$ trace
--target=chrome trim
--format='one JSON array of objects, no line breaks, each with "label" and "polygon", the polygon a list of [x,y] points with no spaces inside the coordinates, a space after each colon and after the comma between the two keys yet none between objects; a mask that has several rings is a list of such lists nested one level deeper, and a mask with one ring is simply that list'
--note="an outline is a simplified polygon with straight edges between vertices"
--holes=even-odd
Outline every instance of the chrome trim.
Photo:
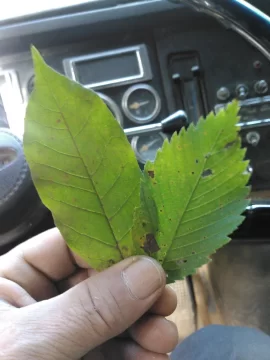
[{"label": "chrome trim", "polygon": [[[137,149],[137,143],[140,137],[141,136],[136,136],[132,138],[131,143],[132,149],[133,149],[136,156],[138,160],[141,164],[145,164],[149,159],[145,161],[141,156]],[[164,133],[160,132],[156,134],[160,136],[164,139],[164,140],[168,138],[167,137]]]},{"label": "chrome trim", "polygon": [[13,100],[14,100],[18,103],[22,104],[23,103],[23,99],[19,82],[18,76],[16,71],[14,70],[2,70],[4,71],[0,71],[0,78],[2,75],[5,79],[5,83],[6,83],[8,87],[8,92],[9,90],[12,94]]},{"label": "chrome trim", "polygon": [[[238,124],[242,129],[249,128],[259,127],[268,126],[270,125],[270,118],[265,118],[267,119],[255,119],[251,121],[243,122],[239,122]],[[239,106],[242,107],[246,107],[254,105],[270,103],[270,97],[268,94],[268,96],[252,98],[241,101],[239,101]],[[225,103],[223,104],[219,104],[215,105],[214,110],[216,113],[221,110],[225,108],[228,104],[229,103]]]},{"label": "chrome trim", "polygon": [[[122,107],[125,115],[132,121],[139,124],[144,124],[148,123],[152,121],[157,117],[161,110],[161,100],[159,95],[157,91],[151,86],[147,84],[137,84],[127,89],[123,96],[122,101]],[[140,90],[140,89],[145,90],[149,90],[147,91],[151,92],[155,99],[156,103],[155,108],[152,114],[146,117],[141,117],[135,116],[129,111],[128,106],[128,100],[130,95],[135,91]]]},{"label": "chrome trim", "polygon": [[97,94],[105,103],[111,110],[116,119],[121,126],[122,128],[123,126],[123,116],[121,111],[119,107],[113,99],[103,93],[97,92]]},{"label": "chrome trim", "polygon": [[231,24],[230,26],[232,30],[233,30],[241,36],[264,55],[267,59],[268,60],[270,60],[270,54],[269,50],[265,49],[258,41],[244,30],[234,24]]},{"label": "chrome trim", "polygon": [[268,204],[266,201],[265,203],[261,202],[257,202],[248,206],[246,209],[248,211],[252,212],[257,210],[268,209],[270,210],[270,199]]},{"label": "chrome trim", "polygon": [[26,105],[24,102],[19,82],[18,75],[16,71],[12,69],[8,69],[6,70],[0,71],[0,77],[4,77],[5,86],[0,87],[0,93],[2,100],[3,105],[5,110],[9,127],[13,133],[22,139],[24,131],[24,120]]},{"label": "chrome trim", "polygon": [[257,120],[246,122],[239,122],[237,125],[241,127],[241,129],[255,128],[260,127],[269,126],[270,124],[270,119],[265,119],[261,120]]},{"label": "chrome trim", "polygon": [[[269,102],[270,104],[270,97],[269,95],[267,96],[252,98],[244,100],[238,102],[240,107],[254,105],[267,103]],[[223,108],[229,104],[227,103],[220,103],[215,106],[215,111]]]},{"label": "chrome trim", "polygon": [[65,73],[68,77],[77,82],[80,82],[77,75],[76,64],[78,62],[89,61],[98,59],[102,59],[117,56],[123,54],[131,53],[135,53],[138,62],[139,74],[125,77],[117,78],[110,80],[87,84],[82,85],[86,88],[93,89],[100,88],[98,89],[114,86],[124,85],[140,81],[146,81],[151,80],[153,76],[146,46],[143,44],[135,46],[122,48],[85,55],[68,58],[63,60],[63,65]]},{"label": "chrome trim", "polygon": [[143,135],[149,133],[158,132],[162,131],[162,123],[154,123],[156,124],[144,125],[125,129],[124,132],[126,136]]}]

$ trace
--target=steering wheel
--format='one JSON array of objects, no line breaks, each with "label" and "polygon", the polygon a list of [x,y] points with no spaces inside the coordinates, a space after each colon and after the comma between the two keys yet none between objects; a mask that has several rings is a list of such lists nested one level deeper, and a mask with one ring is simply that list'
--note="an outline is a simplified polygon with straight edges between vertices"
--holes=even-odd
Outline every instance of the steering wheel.
[{"label": "steering wheel", "polygon": [[[0,128],[0,245],[11,242],[26,235],[32,227],[36,226],[39,221],[43,218],[47,211],[41,202],[32,183],[30,173],[23,154],[22,142],[7,129]],[[175,3],[184,4],[192,7],[198,11],[205,12],[219,21],[227,28],[234,30],[258,50],[270,61],[270,17],[248,2],[244,0],[167,0]],[[270,208],[270,204],[253,204],[250,209],[257,208],[266,207]]]},{"label": "steering wheel", "polygon": [[184,4],[192,7],[198,11],[203,12],[215,18],[227,28],[232,29],[248,41],[251,45],[255,47],[270,61],[270,17],[247,1],[243,0],[168,0],[174,3]]}]

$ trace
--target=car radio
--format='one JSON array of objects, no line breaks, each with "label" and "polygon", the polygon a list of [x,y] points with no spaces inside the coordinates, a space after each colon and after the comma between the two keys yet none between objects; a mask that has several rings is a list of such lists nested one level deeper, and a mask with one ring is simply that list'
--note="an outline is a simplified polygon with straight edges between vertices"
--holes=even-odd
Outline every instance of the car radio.
[{"label": "car radio", "polygon": [[[259,97],[247,99],[248,100],[239,101],[240,108],[239,117],[240,115],[240,120],[239,124],[241,128],[240,132],[242,139],[243,146],[247,147],[247,157],[250,161],[250,165],[249,170],[252,174],[251,181],[253,192],[261,191],[270,189],[270,96],[265,96],[263,97]],[[226,106],[226,104],[217,104],[215,107],[215,113]]]}]

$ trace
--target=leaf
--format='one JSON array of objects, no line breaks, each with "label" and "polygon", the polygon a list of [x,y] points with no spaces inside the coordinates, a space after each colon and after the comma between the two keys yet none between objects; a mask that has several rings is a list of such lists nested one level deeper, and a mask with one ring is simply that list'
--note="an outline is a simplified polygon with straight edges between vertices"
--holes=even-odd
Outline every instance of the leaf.
[{"label": "leaf", "polygon": [[56,72],[45,63],[37,50],[33,47],[32,52],[35,70],[35,89],[32,94],[27,109],[25,124],[24,149],[34,183],[43,202],[51,211],[57,226],[70,247],[93,267],[99,270],[119,261],[124,258],[134,254],[134,245],[132,235],[134,208],[138,208],[140,203],[140,186],[141,172],[131,147],[123,131],[103,102],[95,93],[86,89]]},{"label": "leaf", "polygon": [[140,207],[135,209],[134,216],[133,238],[136,245],[136,254],[146,255],[153,256],[156,252],[160,250],[156,240],[155,235],[158,226],[158,222],[157,211],[155,203],[152,198],[144,178],[142,178],[141,182],[141,192],[140,196],[141,198]]},{"label": "leaf", "polygon": [[153,211],[153,200],[155,205],[157,217],[155,224],[156,230],[154,235],[160,249],[155,256],[167,272],[169,282],[192,274],[196,268],[209,261],[209,256],[230,240],[228,236],[242,223],[243,219],[242,213],[248,204],[247,198],[250,189],[246,186],[250,175],[246,173],[247,162],[243,160],[246,152],[242,148],[238,132],[237,121],[238,106],[236,101],[216,116],[212,112],[206,119],[200,119],[197,125],[190,125],[187,131],[183,129],[179,135],[174,134],[170,142],[165,141],[162,150],[158,152],[156,159],[153,163],[149,162],[145,165],[143,186],[149,194],[145,199],[149,214]]}]

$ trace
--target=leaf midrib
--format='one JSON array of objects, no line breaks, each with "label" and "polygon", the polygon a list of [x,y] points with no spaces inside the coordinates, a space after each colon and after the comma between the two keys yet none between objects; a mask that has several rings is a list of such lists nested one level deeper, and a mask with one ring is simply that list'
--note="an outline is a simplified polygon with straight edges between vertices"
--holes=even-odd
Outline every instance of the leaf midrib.
[{"label": "leaf midrib", "polygon": [[[163,263],[165,263],[168,255],[173,245],[177,233],[182,221],[183,217],[186,212],[189,205],[191,201],[192,197],[196,190],[199,184],[201,179],[201,175],[199,174],[197,181],[189,198],[186,205],[181,217],[180,216],[179,222],[173,235],[171,243],[167,250],[166,255],[163,260]],[[223,130],[223,127],[219,132],[213,145],[211,150],[210,151],[211,154],[213,150]],[[203,169],[204,170],[208,160],[208,158],[207,158],[204,160]]]},{"label": "leaf midrib", "polygon": [[67,123],[63,113],[62,112],[60,107],[58,104],[57,100],[54,95],[48,83],[47,79],[41,70],[40,74],[41,73],[53,98],[57,107],[59,110],[60,115],[66,126],[68,132],[71,138],[73,144],[81,160],[90,181],[97,196],[100,205],[104,214],[104,216],[110,229],[116,243],[117,248],[120,254],[122,259],[124,259],[124,257],[118,243],[108,217],[106,213],[102,202],[98,192],[97,191],[96,187],[91,177],[91,175],[85,163],[83,158],[75,141],[70,130],[68,123]]}]

